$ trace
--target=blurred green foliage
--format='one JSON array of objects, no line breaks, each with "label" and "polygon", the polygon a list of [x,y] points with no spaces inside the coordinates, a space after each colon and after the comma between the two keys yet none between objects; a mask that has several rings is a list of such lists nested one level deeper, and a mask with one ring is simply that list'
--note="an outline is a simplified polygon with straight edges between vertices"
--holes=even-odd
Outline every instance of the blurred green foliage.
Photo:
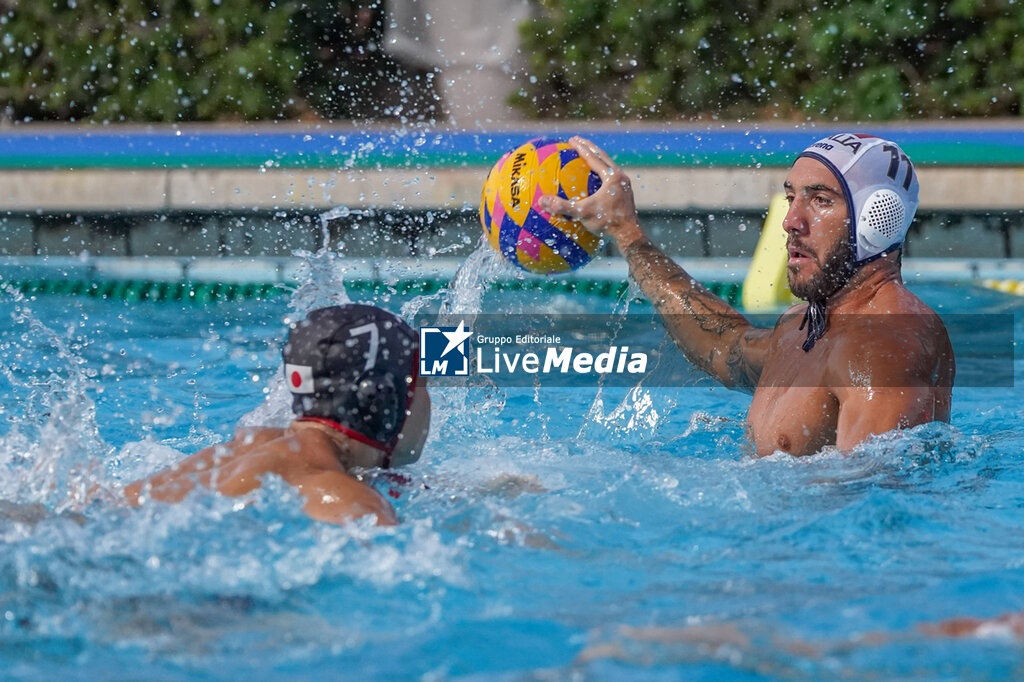
[{"label": "blurred green foliage", "polygon": [[836,119],[890,119],[1020,115],[1024,80],[1024,3],[1013,0],[886,0],[735,0],[726,4],[704,0],[540,0],[538,16],[521,27],[523,47],[530,63],[529,76],[513,102],[530,115],[541,117]]},{"label": "blurred green foliage", "polygon": [[295,3],[259,3],[248,0],[59,0],[12,3],[0,19],[4,35],[0,59],[0,99],[9,109],[8,115],[18,120],[116,120],[159,121],[268,118],[283,116],[288,110],[291,87],[302,64],[299,52],[288,43]]},{"label": "blurred green foliage", "polygon": [[[1020,115],[1024,75],[1024,0],[737,0],[724,4],[703,0],[538,0],[537,17],[520,27],[531,70],[513,103],[537,117],[864,119]],[[383,53],[384,0],[0,0],[0,115],[11,120],[80,120],[157,122],[304,118],[370,119],[388,117],[430,119],[440,113],[431,73],[404,68]]]},{"label": "blurred green foliage", "polygon": [[232,120],[267,120],[313,116],[323,118],[375,118],[388,115],[400,79],[410,77],[378,50],[382,37],[383,8],[380,1],[311,0],[0,0],[0,114],[12,120],[79,120],[157,122]]}]

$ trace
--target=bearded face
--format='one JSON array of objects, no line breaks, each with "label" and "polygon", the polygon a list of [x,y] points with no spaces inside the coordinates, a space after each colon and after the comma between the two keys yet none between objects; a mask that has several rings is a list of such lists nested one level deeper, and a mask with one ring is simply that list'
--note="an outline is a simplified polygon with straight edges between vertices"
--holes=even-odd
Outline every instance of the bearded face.
[{"label": "bearded face", "polygon": [[790,238],[790,248],[795,249],[804,254],[808,262],[803,263],[799,269],[791,265],[787,273],[790,289],[795,296],[804,300],[825,300],[848,282],[853,273],[853,258],[852,249],[847,238],[842,236],[822,253],[810,246]]},{"label": "bearded face", "polygon": [[811,158],[799,158],[790,170],[784,185],[789,208],[782,225],[787,235],[788,265],[788,279],[791,291],[799,298],[810,301],[822,301],[837,292],[852,276],[853,253],[850,243],[850,216],[841,184],[832,171],[819,161]]}]

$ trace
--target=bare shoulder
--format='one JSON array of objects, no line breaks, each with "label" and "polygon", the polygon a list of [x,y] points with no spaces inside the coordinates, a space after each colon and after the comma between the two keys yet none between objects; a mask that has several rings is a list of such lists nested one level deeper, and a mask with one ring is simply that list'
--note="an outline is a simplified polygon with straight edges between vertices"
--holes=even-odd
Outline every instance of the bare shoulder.
[{"label": "bare shoulder", "polygon": [[850,378],[850,385],[889,386],[935,385],[940,374],[945,374],[953,361],[951,345],[943,322],[938,314],[910,292],[902,289],[881,301],[874,301],[861,312],[839,315],[829,319],[829,326],[835,328],[835,346],[832,357],[831,368],[842,376]]},{"label": "bare shoulder", "polygon": [[287,434],[288,430],[284,428],[255,426],[256,427],[240,427],[236,429],[231,440],[225,445],[234,448],[258,447],[281,438]]},{"label": "bare shoulder", "polygon": [[763,329],[766,335],[766,342],[770,345],[771,353],[786,353],[799,346],[806,335],[806,331],[800,329],[807,306],[807,303],[800,303],[789,308],[778,317],[774,325]]},{"label": "bare shoulder", "polygon": [[206,455],[222,466],[230,462],[246,462],[245,469],[262,468],[270,471],[278,469],[274,462],[302,449],[302,444],[294,438],[287,428],[246,427],[237,429],[231,441],[199,452],[197,456]]},{"label": "bare shoulder", "polygon": [[288,428],[255,428],[239,430],[228,447],[233,459],[245,462],[245,470],[271,472],[280,475],[291,482],[292,478],[316,471],[341,469],[332,442],[321,432],[311,429],[299,430]]},{"label": "bare shoulder", "polygon": [[397,523],[397,516],[392,506],[378,491],[350,474],[341,470],[325,470],[321,469],[294,476],[290,481],[306,499],[304,509],[313,519],[338,524],[367,515],[375,515],[378,525],[393,525]]},{"label": "bare shoulder", "polygon": [[808,303],[799,303],[792,306],[786,310],[779,316],[771,330],[773,335],[777,335],[797,329],[801,325]]}]

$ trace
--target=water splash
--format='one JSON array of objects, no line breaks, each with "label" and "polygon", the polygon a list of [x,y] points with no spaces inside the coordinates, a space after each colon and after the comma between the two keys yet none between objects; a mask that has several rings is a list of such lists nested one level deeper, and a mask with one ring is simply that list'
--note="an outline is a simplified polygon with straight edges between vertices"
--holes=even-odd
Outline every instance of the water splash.
[{"label": "water splash", "polygon": [[[351,262],[330,248],[330,223],[334,220],[369,215],[367,211],[354,210],[344,206],[336,206],[320,215],[321,247],[315,252],[298,250],[293,254],[303,260],[295,275],[300,283],[292,293],[289,302],[289,313],[285,322],[301,319],[310,311],[319,308],[345,304],[353,302],[346,288],[346,278],[352,266]],[[286,426],[293,417],[291,409],[291,396],[283,377],[283,361],[265,385],[265,399],[257,408],[242,416],[238,423],[242,426]]]},{"label": "water splash", "polygon": [[649,437],[657,433],[658,429],[672,413],[676,405],[676,400],[673,396],[654,391],[641,385],[637,385],[627,390],[621,400],[609,410],[605,411],[605,389],[600,387],[588,410],[586,418],[580,429],[578,437],[623,440]]},{"label": "water splash", "polygon": [[2,290],[14,303],[9,316],[15,328],[21,330],[16,339],[0,346],[0,374],[10,385],[12,393],[21,395],[19,414],[6,416],[14,425],[0,440],[0,499],[25,503],[40,503],[59,512],[83,504],[88,490],[101,483],[103,464],[113,449],[100,437],[96,416],[95,404],[89,393],[96,388],[93,379],[95,371],[88,368],[83,358],[71,350],[68,343],[34,314],[28,300],[19,292],[3,284]]},{"label": "water splash", "polygon": [[[579,432],[578,437],[602,437],[627,438],[645,434],[654,434],[667,417],[672,414],[677,402],[672,394],[661,394],[644,387],[642,378],[638,383],[627,391],[619,403],[605,412],[605,387],[599,384],[597,393],[587,411],[587,417]],[[628,314],[632,301],[642,299],[642,291],[631,278],[627,287],[617,299],[610,314],[613,319],[624,319]],[[610,336],[610,344],[614,344],[622,327],[621,322]],[[657,368],[651,368],[650,372],[655,372]]]},{"label": "water splash", "polygon": [[352,302],[345,287],[346,264],[344,260],[328,248],[322,248],[315,252],[298,251],[294,254],[301,258],[302,262],[296,276],[301,283],[291,295],[289,306],[294,318],[300,318],[311,310],[318,308],[344,304]]},{"label": "water splash", "polygon": [[[483,299],[491,285],[503,277],[507,277],[512,267],[498,256],[482,237],[477,248],[470,254],[458,269],[451,283],[434,295],[417,297],[402,307],[402,315],[411,320],[429,304],[440,302],[436,322],[446,325],[454,325],[462,321],[469,329],[483,309]],[[492,379],[486,375],[474,374],[467,378],[462,386],[432,389],[433,404],[432,415],[435,433],[446,434],[456,432],[479,435],[493,432],[494,418],[504,409],[507,398],[506,393],[496,386]]]},{"label": "water splash", "polygon": [[442,298],[441,315],[463,315],[474,317],[481,312],[483,297],[489,287],[501,277],[513,272],[512,266],[498,256],[482,236],[479,245],[458,270],[452,284]]}]

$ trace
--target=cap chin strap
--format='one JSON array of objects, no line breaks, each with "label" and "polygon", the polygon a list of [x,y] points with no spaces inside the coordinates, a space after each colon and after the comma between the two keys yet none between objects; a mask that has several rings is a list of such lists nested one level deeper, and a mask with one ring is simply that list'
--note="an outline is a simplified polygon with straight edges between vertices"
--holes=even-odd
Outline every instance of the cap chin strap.
[{"label": "cap chin strap", "polygon": [[384,455],[382,462],[381,467],[387,469],[391,469],[391,464],[392,448],[332,420],[320,417],[309,416],[296,417],[296,421],[312,422],[321,424],[331,428],[354,440],[382,451]]},{"label": "cap chin strap", "polygon": [[827,303],[829,298],[848,284],[854,273],[858,269],[865,263],[874,260],[874,256],[870,260],[860,261],[855,260],[855,254],[851,253],[848,263],[849,269],[849,274],[844,282],[833,290],[828,295],[814,299],[809,299],[799,330],[801,331],[807,328],[807,336],[801,347],[805,353],[810,351],[827,330]]},{"label": "cap chin strap", "polygon": [[826,302],[823,298],[823,300],[810,300],[805,311],[804,317],[799,328],[801,331],[807,326],[807,337],[803,343],[802,348],[804,352],[808,352],[813,348],[815,344],[824,334],[827,328],[827,318],[825,306]]},{"label": "cap chin strap", "polygon": [[801,331],[807,328],[807,337],[801,347],[806,352],[810,351],[827,330],[827,313],[826,308],[828,299],[840,289],[848,283],[853,273],[864,265],[880,258],[896,250],[902,246],[902,241],[890,246],[879,253],[861,260],[856,260],[856,254],[851,252],[850,269],[851,274],[843,284],[828,295],[819,299],[809,300],[799,330]]}]

